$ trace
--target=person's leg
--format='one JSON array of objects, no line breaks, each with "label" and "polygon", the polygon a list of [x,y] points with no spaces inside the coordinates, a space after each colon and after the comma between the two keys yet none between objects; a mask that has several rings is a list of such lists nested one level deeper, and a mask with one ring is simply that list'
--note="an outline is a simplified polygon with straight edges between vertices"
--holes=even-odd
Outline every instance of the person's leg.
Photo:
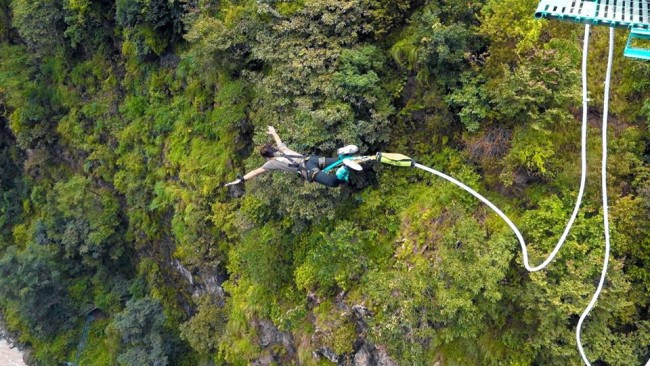
[{"label": "person's leg", "polygon": [[313,180],[313,181],[324,185],[330,187],[337,187],[342,183],[344,183],[344,181],[338,179],[335,175],[331,174],[328,174],[321,171],[320,171],[314,175]]},{"label": "person's leg", "polygon": [[311,155],[305,162],[305,169],[306,167],[307,171],[311,171],[313,169],[317,169],[319,165],[319,157],[315,155]]},{"label": "person's leg", "polygon": [[[338,158],[334,158],[318,157],[318,161],[319,163],[318,165],[321,170],[323,170],[335,163],[340,161],[340,159]],[[363,170],[363,168],[357,163],[354,160],[350,159],[345,159],[340,166],[346,165],[349,168],[359,171]]]},{"label": "person's leg", "polygon": [[340,159],[338,158],[329,158],[325,157],[325,160],[324,167],[326,167],[338,161]]},{"label": "person's leg", "polygon": [[[306,163],[307,173],[312,181],[330,187],[338,187],[342,183],[344,183],[344,181],[337,178],[337,176],[333,174],[329,174],[322,171],[323,168],[318,169],[321,164],[319,164],[319,156],[312,155]],[[326,167],[335,162],[339,160],[335,158],[325,158],[323,163],[323,167]]]},{"label": "person's leg", "polygon": [[322,157],[315,156],[317,162],[318,160],[318,167],[322,170],[323,170],[328,167],[332,164],[333,164],[340,160],[338,158],[334,158]]}]

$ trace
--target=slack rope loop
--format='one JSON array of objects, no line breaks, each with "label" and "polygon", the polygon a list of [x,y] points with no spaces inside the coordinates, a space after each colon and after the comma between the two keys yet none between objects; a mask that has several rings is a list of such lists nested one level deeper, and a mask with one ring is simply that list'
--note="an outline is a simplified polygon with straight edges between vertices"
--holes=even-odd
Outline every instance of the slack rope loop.
[{"label": "slack rope loop", "polygon": [[587,124],[587,82],[586,75],[589,33],[590,26],[586,25],[584,38],[582,67],[583,73],[582,78],[583,88],[583,113],[581,135],[581,177],[579,191],[573,211],[563,233],[555,247],[548,257],[543,262],[537,266],[530,266],[527,247],[524,238],[513,222],[498,208],[483,196],[461,182],[449,176],[434,169],[418,164],[413,165],[417,168],[424,170],[440,177],[456,185],[470,193],[484,203],[500,216],[514,232],[521,246],[523,257],[523,262],[526,269],[531,272],[535,272],[545,268],[555,257],[564,243],[570,230],[574,223],[580,208],[585,189],[586,182],[587,162],[586,156]]},{"label": "slack rope loop", "polygon": [[[538,271],[546,267],[552,260],[559,250],[563,243],[566,235],[563,235],[563,237],[549,257],[541,264],[534,267],[530,266],[529,261],[527,247],[524,238],[514,223],[495,205],[486,198],[465,184],[441,172],[426,166],[417,163],[413,166],[433,174],[446,180],[460,187],[484,203],[502,218],[515,234],[521,246],[524,265],[528,271],[533,272]],[[565,234],[569,232],[570,227],[573,223],[572,219],[565,230]],[[578,202],[575,207],[579,206]]]}]

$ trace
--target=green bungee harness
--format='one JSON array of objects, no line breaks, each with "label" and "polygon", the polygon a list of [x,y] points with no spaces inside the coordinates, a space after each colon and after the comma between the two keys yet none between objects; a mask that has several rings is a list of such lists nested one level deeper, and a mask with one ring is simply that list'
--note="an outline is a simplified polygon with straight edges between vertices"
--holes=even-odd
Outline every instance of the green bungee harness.
[{"label": "green bungee harness", "polygon": [[412,167],[415,165],[415,161],[409,157],[402,154],[396,153],[388,153],[378,152],[375,159],[381,163],[395,166],[404,167]]}]

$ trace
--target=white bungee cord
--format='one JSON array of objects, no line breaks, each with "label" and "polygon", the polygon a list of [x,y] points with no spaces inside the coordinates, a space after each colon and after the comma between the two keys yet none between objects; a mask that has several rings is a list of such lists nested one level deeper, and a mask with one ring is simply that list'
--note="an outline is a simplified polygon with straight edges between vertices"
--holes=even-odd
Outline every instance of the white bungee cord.
[{"label": "white bungee cord", "polygon": [[[582,200],[586,183],[586,172],[587,168],[586,149],[588,105],[587,84],[587,62],[590,25],[586,23],[583,46],[582,71],[582,85],[583,107],[581,137],[581,177],[580,186],[574,209],[565,229],[554,249],[544,261],[538,266],[530,266],[527,248],[524,238],[513,222],[496,206],[483,196],[465,184],[439,171],[417,163],[413,166],[444,179],[462,188],[484,203],[502,218],[515,234],[521,246],[524,266],[531,273],[545,268],[555,257],[564,243],[577,216]],[[610,27],[609,50],[605,85],[604,108],[602,127],[602,160],[601,175],[604,229],[605,237],[605,250],[604,261],[598,286],[588,305],[580,317],[576,330],[576,338],[579,352],[585,364],[591,366],[582,346],[581,337],[581,332],[584,321],[594,307],[605,283],[610,251],[610,242],[606,172],[607,152],[607,127],[609,91],[614,43],[614,29]],[[645,366],[650,366],[649,359]]]},{"label": "white bungee cord", "polygon": [[[602,130],[602,151],[601,174],[601,183],[605,246],[604,261],[598,286],[588,305],[580,317],[576,329],[576,337],[579,352],[585,364],[589,366],[591,365],[584,351],[581,340],[581,331],[583,323],[586,318],[595,305],[604,285],[606,277],[610,251],[610,237],[608,213],[607,178],[607,172],[606,168],[607,158],[607,124],[608,114],[609,94],[614,43],[614,28],[610,26],[609,41],[609,50],[605,84],[603,113]],[[646,365],[650,365],[650,359]]]},{"label": "white bungee cord", "polygon": [[417,168],[424,170],[440,177],[462,188],[484,203],[500,216],[512,230],[516,235],[521,247],[523,258],[523,263],[526,269],[531,272],[535,272],[545,268],[554,258],[562,247],[577,216],[585,190],[587,166],[586,152],[587,128],[587,117],[588,113],[587,104],[588,100],[587,95],[587,62],[588,46],[590,25],[585,25],[585,32],[583,48],[582,71],[583,110],[581,134],[581,177],[579,190],[573,211],[564,231],[554,249],[542,263],[536,266],[531,266],[529,260],[527,246],[521,233],[515,225],[503,212],[487,199],[477,192],[461,182],[443,173],[431,168],[418,164],[413,165]]}]

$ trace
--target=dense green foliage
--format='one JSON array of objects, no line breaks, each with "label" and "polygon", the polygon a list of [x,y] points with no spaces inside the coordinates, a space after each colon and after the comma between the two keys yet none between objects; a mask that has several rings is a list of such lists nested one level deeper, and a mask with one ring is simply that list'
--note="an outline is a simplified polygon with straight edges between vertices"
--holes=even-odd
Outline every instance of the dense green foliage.
[{"label": "dense green foliage", "polygon": [[[593,29],[589,79],[593,109],[590,130],[588,187],[582,211],[559,256],[547,270],[530,274],[524,271],[518,242],[507,226],[487,208],[456,187],[408,169],[371,165],[346,188],[328,189],[285,174],[266,174],[246,183],[244,195],[222,185],[263,162],[253,146],[267,141],[266,126],[273,125],[293,150],[327,155],[343,144],[358,144],[363,153],[395,150],[468,183],[498,205],[523,229],[535,265],[553,248],[572,210],[579,179],[580,55],[582,33],[578,25],[533,20],[534,0],[431,1],[387,0],[206,1],[122,0],[0,0],[0,311],[10,333],[33,350],[38,365],[56,365],[77,360],[82,365],[167,365],[328,364],[337,357],[341,364],[354,364],[355,354],[368,349],[404,365],[581,365],[573,333],[579,316],[594,292],[603,256],[602,212],[599,188],[599,118],[606,43],[605,29]],[[604,365],[637,365],[650,358],[650,133],[650,64],[624,59],[618,47],[612,86],[609,174],[613,256],[603,295],[586,323],[583,337],[588,356]],[[89,325],[85,322],[90,311],[99,316]]]}]

